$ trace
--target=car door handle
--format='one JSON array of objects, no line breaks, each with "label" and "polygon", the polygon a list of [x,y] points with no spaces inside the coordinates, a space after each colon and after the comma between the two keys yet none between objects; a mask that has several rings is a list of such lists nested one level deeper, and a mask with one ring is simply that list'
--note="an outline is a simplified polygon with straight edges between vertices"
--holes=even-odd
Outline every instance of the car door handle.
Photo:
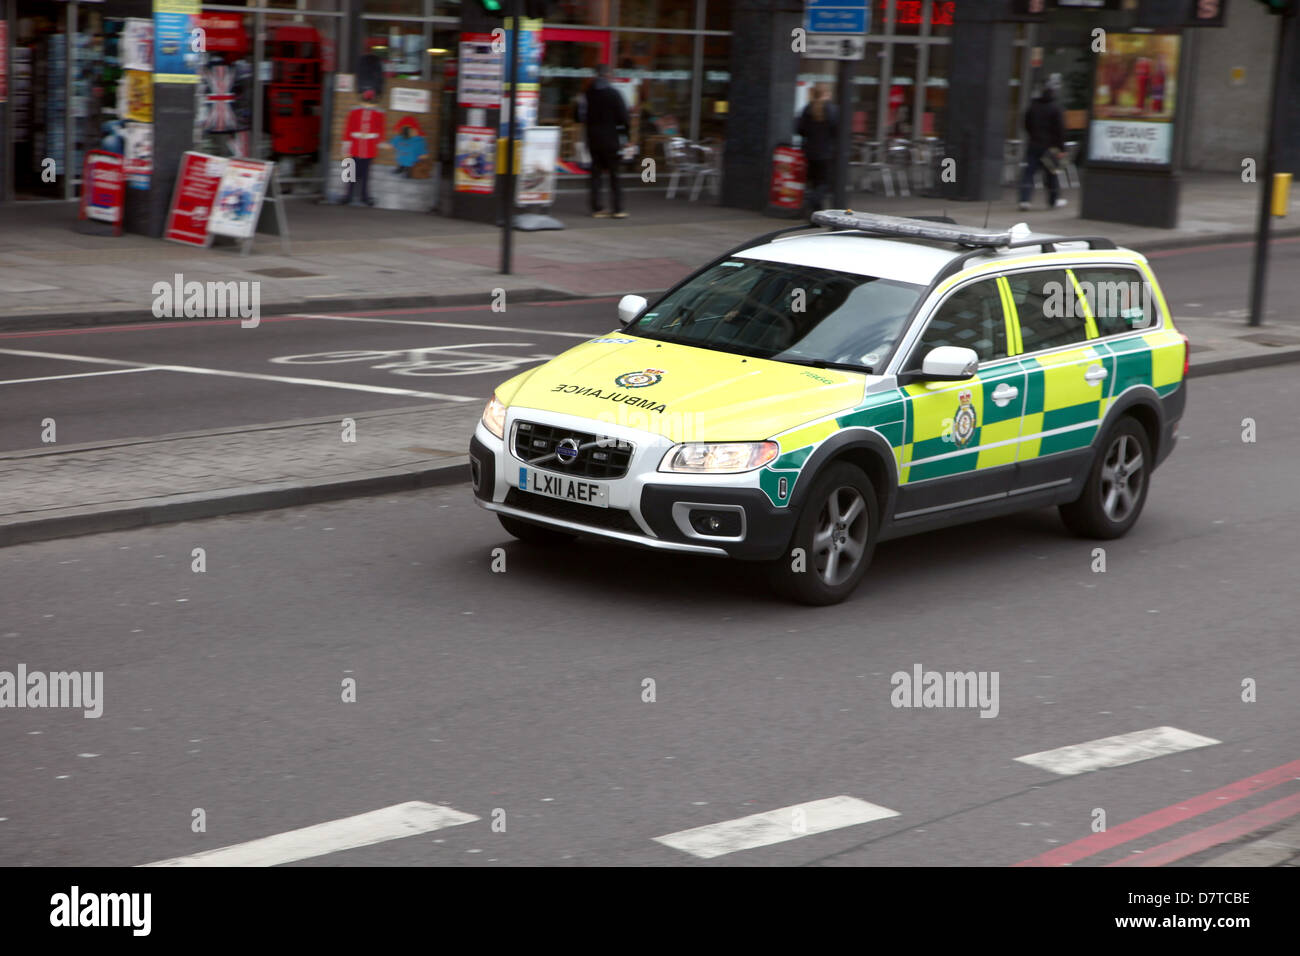
[{"label": "car door handle", "polygon": [[1108,377],[1108,372],[1103,366],[1095,365],[1088,368],[1084,376],[1085,380],[1091,384],[1098,384]]},{"label": "car door handle", "polygon": [[994,390],[991,395],[995,405],[999,407],[1003,407],[1018,396],[1019,390],[1017,387],[1008,385],[1004,383],[998,385]]}]

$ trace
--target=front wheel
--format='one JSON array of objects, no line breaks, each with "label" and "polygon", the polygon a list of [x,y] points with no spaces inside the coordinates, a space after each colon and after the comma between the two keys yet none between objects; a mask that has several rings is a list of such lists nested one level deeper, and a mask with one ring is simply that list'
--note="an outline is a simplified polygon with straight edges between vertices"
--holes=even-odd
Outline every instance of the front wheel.
[{"label": "front wheel", "polygon": [[815,480],[806,498],[792,536],[789,553],[770,564],[770,576],[774,588],[789,598],[804,604],[821,606],[839,603],[849,596],[859,584],[869,565],[879,522],[876,494],[870,480],[860,468],[846,462],[838,462],[825,469]]},{"label": "front wheel", "polygon": [[1059,506],[1062,519],[1070,530],[1081,536],[1102,539],[1116,538],[1125,534],[1137,520],[1143,508],[1148,488],[1152,458],[1149,439],[1143,427],[1132,417],[1124,417],[1113,426],[1099,446],[1099,453],[1094,461],[1082,493],[1075,501]]}]

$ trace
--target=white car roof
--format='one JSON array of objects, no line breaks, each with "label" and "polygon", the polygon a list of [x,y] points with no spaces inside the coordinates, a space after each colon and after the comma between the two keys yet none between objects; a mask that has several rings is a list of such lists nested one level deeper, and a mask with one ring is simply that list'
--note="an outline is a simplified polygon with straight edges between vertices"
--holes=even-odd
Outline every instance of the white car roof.
[{"label": "white car roof", "polygon": [[[953,260],[970,253],[971,249],[922,239],[873,237],[857,232],[829,232],[788,236],[735,253],[735,257],[803,265],[924,285],[930,284]],[[1055,251],[1079,258],[1113,259],[1144,259],[1128,249],[1091,250],[1086,240],[1024,231],[1015,237],[1022,243],[1038,239],[1055,245]],[[964,264],[962,268],[974,268],[1001,260],[1007,262],[1039,254],[1042,248],[1031,245],[1027,247],[987,248]]]},{"label": "white car roof", "polygon": [[802,265],[901,281],[921,285],[928,285],[945,266],[960,254],[960,250],[940,248],[922,241],[878,238],[854,233],[828,233],[784,238],[736,253],[736,257]]}]

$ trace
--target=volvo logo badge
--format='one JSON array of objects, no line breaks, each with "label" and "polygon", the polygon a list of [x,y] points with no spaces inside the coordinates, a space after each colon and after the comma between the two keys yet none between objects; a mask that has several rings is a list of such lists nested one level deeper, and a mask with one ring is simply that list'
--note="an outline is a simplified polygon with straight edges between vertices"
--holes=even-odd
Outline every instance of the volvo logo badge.
[{"label": "volvo logo badge", "polygon": [[577,439],[573,438],[566,438],[559,443],[555,449],[555,454],[560,464],[566,465],[571,463],[578,457],[580,445]]}]

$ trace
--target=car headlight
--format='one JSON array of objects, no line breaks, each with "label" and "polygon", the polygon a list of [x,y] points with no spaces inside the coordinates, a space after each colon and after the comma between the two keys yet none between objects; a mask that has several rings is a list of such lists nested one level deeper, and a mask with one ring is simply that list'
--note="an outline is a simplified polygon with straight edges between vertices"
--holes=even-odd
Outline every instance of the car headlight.
[{"label": "car headlight", "polygon": [[485,406],[481,420],[488,431],[498,438],[503,438],[507,406],[499,401],[494,394]]},{"label": "car headlight", "polygon": [[773,461],[778,455],[780,450],[778,443],[773,441],[757,442],[709,443],[688,443],[675,446],[665,456],[660,466],[660,471],[683,473],[736,473],[752,470]]}]

